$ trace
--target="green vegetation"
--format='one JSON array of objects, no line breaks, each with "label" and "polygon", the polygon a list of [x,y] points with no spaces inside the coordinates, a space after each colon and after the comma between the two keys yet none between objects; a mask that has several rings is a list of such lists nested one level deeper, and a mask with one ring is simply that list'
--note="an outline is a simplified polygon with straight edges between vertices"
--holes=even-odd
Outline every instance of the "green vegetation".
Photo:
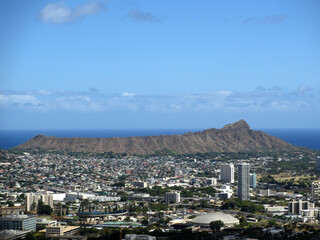
[{"label": "green vegetation", "polygon": [[52,215],[50,214],[54,211],[53,210],[49,205],[44,205],[43,201],[39,200],[38,203],[37,209],[37,213],[41,215]]},{"label": "green vegetation", "polygon": [[225,224],[220,220],[216,220],[218,221],[214,221],[210,222],[210,229],[214,232],[218,232],[222,229],[221,228],[225,226]]},{"label": "green vegetation", "polygon": [[260,213],[264,211],[264,209],[263,205],[257,204],[253,202],[247,201],[242,201],[236,198],[232,198],[225,201],[221,207],[223,209],[236,209],[244,212],[255,213]]}]

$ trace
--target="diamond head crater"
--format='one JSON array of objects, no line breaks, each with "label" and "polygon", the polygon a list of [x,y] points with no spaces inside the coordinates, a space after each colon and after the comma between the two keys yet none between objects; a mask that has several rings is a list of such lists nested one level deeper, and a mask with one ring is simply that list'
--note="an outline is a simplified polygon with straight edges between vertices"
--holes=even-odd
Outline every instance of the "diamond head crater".
[{"label": "diamond head crater", "polygon": [[252,130],[245,120],[238,121],[227,125],[220,129],[212,128],[197,132],[188,132],[182,135],[164,135],[140,137],[122,137],[100,138],[77,137],[67,138],[60,138],[51,136],[39,135],[16,147],[18,149],[39,149],[49,151],[63,151],[78,152],[101,153],[108,152],[138,154],[145,155],[158,153],[162,151],[168,151],[179,154],[193,153],[222,152],[257,151],[257,152],[266,151],[272,151],[295,150],[299,149],[299,147],[294,146],[278,138],[269,135],[261,131]]}]

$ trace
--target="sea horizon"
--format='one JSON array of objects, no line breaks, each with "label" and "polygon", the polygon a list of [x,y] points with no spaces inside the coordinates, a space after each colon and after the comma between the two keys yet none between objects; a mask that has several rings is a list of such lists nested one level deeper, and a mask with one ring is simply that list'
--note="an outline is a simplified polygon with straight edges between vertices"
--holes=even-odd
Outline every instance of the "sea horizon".
[{"label": "sea horizon", "polygon": [[[121,137],[138,137],[162,135],[181,135],[190,132],[198,132],[206,129],[28,129],[12,130],[2,129],[0,132],[0,149],[9,149],[17,146],[38,135],[42,135],[60,137],[79,137],[98,138]],[[306,147],[315,150],[320,150],[320,128],[303,129],[283,128],[285,129],[277,128],[253,129],[254,130],[258,130],[279,138],[289,143],[297,146]]]}]

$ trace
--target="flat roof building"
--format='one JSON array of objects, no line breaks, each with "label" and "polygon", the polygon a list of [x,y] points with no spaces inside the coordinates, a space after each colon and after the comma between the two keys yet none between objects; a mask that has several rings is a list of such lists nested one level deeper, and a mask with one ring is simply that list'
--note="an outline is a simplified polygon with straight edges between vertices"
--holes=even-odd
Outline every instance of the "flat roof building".
[{"label": "flat roof building", "polygon": [[71,235],[75,234],[80,228],[79,226],[68,226],[57,225],[53,226],[47,226],[45,230],[46,234],[46,237],[56,236],[60,236]]},{"label": "flat roof building", "polygon": [[166,192],[165,195],[165,199],[164,199],[166,204],[175,203],[179,203],[180,201],[180,193],[178,192]]},{"label": "flat roof building", "polygon": [[7,229],[25,231],[36,231],[36,218],[35,216],[23,215],[5,215],[7,216],[0,217],[0,230],[5,230]]}]

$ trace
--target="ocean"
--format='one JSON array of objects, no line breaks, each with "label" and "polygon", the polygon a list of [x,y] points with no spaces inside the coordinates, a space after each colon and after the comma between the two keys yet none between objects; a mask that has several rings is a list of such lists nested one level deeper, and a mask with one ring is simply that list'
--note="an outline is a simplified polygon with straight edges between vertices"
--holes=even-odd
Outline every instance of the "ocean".
[{"label": "ocean", "polygon": [[[0,149],[9,149],[17,146],[23,143],[33,137],[37,135],[42,134],[47,136],[66,137],[95,137],[99,138],[108,137],[118,137],[141,136],[166,135],[181,134],[188,132],[192,132],[201,131],[201,129],[151,129],[129,130],[125,130],[120,130],[0,130]],[[316,150],[320,150],[320,129],[257,129],[265,132],[271,135],[279,138],[287,142],[297,146],[301,146]]]}]

